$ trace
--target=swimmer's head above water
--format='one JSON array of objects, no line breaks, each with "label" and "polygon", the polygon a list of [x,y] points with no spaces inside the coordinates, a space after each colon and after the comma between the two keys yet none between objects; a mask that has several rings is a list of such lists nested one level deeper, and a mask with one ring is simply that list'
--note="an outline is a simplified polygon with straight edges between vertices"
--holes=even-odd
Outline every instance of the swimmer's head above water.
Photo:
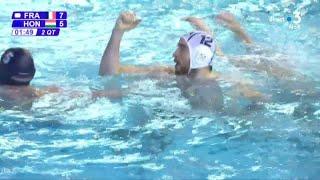
[{"label": "swimmer's head above water", "polygon": [[17,86],[22,85],[29,85],[34,76],[36,71],[31,53],[27,50],[22,48],[10,48],[5,51],[2,55],[0,61],[0,85],[13,85]]},{"label": "swimmer's head above water", "polygon": [[185,35],[181,37],[178,43],[178,46],[176,50],[173,55],[175,64],[175,74],[180,75],[188,75],[194,71],[199,70],[197,69],[208,68],[210,72],[212,69],[212,64],[213,58],[215,51],[215,43],[211,35],[205,32],[199,31],[195,31]]}]

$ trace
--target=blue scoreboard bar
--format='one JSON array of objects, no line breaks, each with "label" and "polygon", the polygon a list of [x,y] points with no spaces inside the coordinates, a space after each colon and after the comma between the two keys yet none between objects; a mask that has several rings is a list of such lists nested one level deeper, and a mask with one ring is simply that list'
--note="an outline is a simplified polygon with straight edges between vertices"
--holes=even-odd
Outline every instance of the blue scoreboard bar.
[{"label": "blue scoreboard bar", "polygon": [[12,14],[12,35],[15,36],[58,36],[60,32],[60,28],[65,28],[68,26],[67,23],[67,12],[65,11],[53,11],[49,12],[43,11],[14,11]]},{"label": "blue scoreboard bar", "polygon": [[12,35],[15,36],[58,36],[60,31],[60,29],[58,28],[45,28],[33,29],[29,28],[27,29],[13,29],[12,31]]},{"label": "blue scoreboard bar", "polygon": [[13,20],[12,25],[13,28],[38,28],[42,27],[53,28],[66,28],[67,26],[67,20]]},{"label": "blue scoreboard bar", "polygon": [[32,20],[39,19],[67,19],[67,12],[65,11],[54,11],[50,12],[40,11],[14,11],[12,15],[12,19],[34,19]]}]

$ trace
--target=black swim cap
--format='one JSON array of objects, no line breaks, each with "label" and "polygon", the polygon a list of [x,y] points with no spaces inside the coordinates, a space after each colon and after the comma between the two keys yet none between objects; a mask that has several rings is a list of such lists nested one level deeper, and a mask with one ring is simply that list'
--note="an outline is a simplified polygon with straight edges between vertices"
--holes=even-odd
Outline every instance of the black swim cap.
[{"label": "black swim cap", "polygon": [[30,82],[33,78],[35,74],[36,70],[34,64],[33,59],[29,51],[25,49],[21,48],[10,48],[5,51],[1,57],[0,62],[0,84],[5,85],[29,85]]}]

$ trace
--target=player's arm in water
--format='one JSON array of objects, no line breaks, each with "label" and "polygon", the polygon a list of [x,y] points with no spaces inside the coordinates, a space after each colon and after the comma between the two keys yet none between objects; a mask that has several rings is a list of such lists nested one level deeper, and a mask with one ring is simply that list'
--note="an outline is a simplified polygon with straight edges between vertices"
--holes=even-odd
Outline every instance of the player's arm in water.
[{"label": "player's arm in water", "polygon": [[106,97],[111,99],[115,99],[120,98],[123,96],[123,92],[122,92],[119,90],[113,89],[115,90],[92,90],[91,92],[75,91],[76,90],[68,91],[68,92],[64,90],[61,88],[54,86],[50,86],[52,87],[48,87],[39,89],[35,89],[33,90],[36,97],[37,98],[43,97],[44,96],[48,94],[52,94],[57,93],[61,94],[65,93],[67,95],[72,98],[76,98],[88,96],[89,95],[93,99],[101,98]]},{"label": "player's arm in water", "polygon": [[[276,60],[278,61],[269,61],[267,58],[261,59],[257,62],[259,63],[250,61],[250,59],[242,59],[232,58],[231,57],[230,62],[236,66],[241,68],[250,69],[260,72],[265,72],[269,75],[279,79],[299,79],[297,80],[302,81],[306,78],[298,72],[294,71],[293,69],[289,69],[286,64],[279,64],[285,62],[285,56],[281,56],[281,57]],[[237,20],[234,15],[228,12],[223,12],[216,16],[216,21],[223,26],[227,28],[236,34],[248,48],[253,48],[255,47],[254,43],[251,38],[246,32],[245,30]]]},{"label": "player's arm in water", "polygon": [[124,66],[120,64],[120,46],[121,40],[125,32],[135,28],[141,21],[141,20],[137,18],[135,14],[131,12],[122,12],[119,16],[114,27],[112,32],[111,37],[103,54],[102,59],[100,64],[99,75],[103,76],[106,75],[111,75],[119,73],[153,73],[158,72],[174,73],[174,69],[169,67],[162,66],[146,67],[128,66]]},{"label": "player's arm in water", "polygon": [[[234,58],[229,61],[236,66],[241,68],[255,70],[253,71],[267,73],[268,75],[273,77],[279,80],[283,85],[282,87],[296,94],[301,94],[313,96],[319,96],[320,93],[316,90],[315,84],[318,84],[314,80],[299,72],[291,68],[285,62],[291,59],[285,55],[280,56],[271,58],[272,57],[259,57],[259,61],[252,62],[251,59],[247,59],[239,58],[241,59]],[[228,12],[224,12],[219,14],[216,18],[217,22],[221,24],[225,27],[229,29],[237,35],[248,47],[248,48],[255,47],[254,43],[250,37],[245,31],[244,29],[236,19],[234,15]],[[245,86],[240,85],[240,88],[246,89]]]}]

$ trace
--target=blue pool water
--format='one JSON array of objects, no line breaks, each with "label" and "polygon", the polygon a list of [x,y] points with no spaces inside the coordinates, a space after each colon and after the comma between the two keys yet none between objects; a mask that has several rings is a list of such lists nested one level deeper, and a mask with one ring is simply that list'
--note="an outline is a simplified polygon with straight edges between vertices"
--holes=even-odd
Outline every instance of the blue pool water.
[{"label": "blue pool water", "polygon": [[[0,116],[0,179],[57,179],[188,179],[244,179],[290,179],[297,178],[320,179],[320,97],[306,98],[293,98],[281,88],[280,83],[263,75],[241,71],[222,60],[216,62],[214,69],[222,73],[236,72],[255,79],[261,91],[273,93],[273,100],[258,109],[242,113],[212,113],[192,109],[188,101],[177,87],[174,77],[152,78],[125,75],[114,77],[101,78],[97,76],[100,59],[111,33],[115,20],[120,12],[128,9],[136,12],[143,20],[139,27],[125,34],[121,47],[121,61],[125,64],[145,65],[158,64],[174,65],[172,55],[180,36],[192,30],[191,26],[179,20],[183,17],[190,15],[201,17],[215,30],[218,40],[226,54],[234,57],[251,59],[256,56],[246,56],[245,47],[238,42],[231,33],[215,23],[211,17],[221,11],[232,11],[245,27],[256,43],[274,51],[269,57],[272,62],[278,54],[286,55],[295,69],[316,81],[320,78],[319,68],[320,48],[320,2],[315,0],[285,1],[258,0],[242,1],[233,0],[219,1],[192,0],[188,1],[161,0],[110,0],[106,1],[90,0],[51,0],[47,2],[40,0],[12,1],[0,0],[0,50],[18,46],[30,49],[34,57],[37,69],[36,77],[32,83],[34,87],[58,86],[64,88],[64,93],[47,95],[35,101],[30,110],[2,109]],[[20,10],[49,11],[65,9],[68,13],[68,28],[62,30],[59,37],[11,37],[11,12]],[[91,100],[90,95],[72,99],[68,94],[76,90],[89,94],[92,89],[114,88],[115,86],[129,92],[120,100],[110,100],[106,98]],[[233,103],[241,109],[242,100],[234,100],[226,95],[225,102],[227,108],[234,110]],[[300,12],[301,22],[295,17],[294,12]],[[230,86],[221,83],[224,92]],[[315,89],[319,88],[319,84],[313,83]]]}]

